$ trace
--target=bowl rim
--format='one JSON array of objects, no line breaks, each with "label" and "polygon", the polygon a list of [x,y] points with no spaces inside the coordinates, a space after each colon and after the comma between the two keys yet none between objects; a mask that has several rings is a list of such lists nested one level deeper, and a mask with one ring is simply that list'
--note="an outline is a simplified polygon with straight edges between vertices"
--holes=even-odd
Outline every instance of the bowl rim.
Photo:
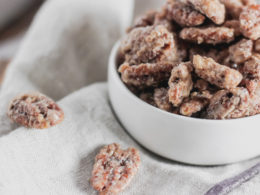
[{"label": "bowl rim", "polygon": [[118,40],[114,45],[111,51],[109,59],[109,67],[112,71],[113,76],[115,77],[116,81],[122,89],[131,99],[139,104],[141,104],[154,112],[157,112],[167,116],[171,118],[176,119],[187,120],[192,122],[209,123],[219,123],[225,124],[233,122],[245,122],[247,121],[260,119],[260,114],[258,114],[251,116],[239,118],[231,119],[222,119],[224,120],[217,119],[213,119],[197,118],[180,115],[173,113],[168,112],[151,105],[144,101],[139,98],[130,91],[122,81],[119,75],[116,67],[117,65],[116,61],[120,44],[120,40]]}]

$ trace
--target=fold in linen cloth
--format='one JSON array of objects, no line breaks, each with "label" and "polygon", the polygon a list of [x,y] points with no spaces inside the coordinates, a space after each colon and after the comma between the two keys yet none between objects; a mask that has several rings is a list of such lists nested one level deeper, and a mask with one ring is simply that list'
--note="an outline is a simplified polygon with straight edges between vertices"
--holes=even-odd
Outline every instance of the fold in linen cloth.
[{"label": "fold in linen cloth", "polygon": [[[237,174],[257,163],[260,159],[255,159],[226,166],[204,167],[186,165],[161,158],[141,147],[121,126],[117,121],[111,109],[108,98],[106,83],[99,81],[105,81],[108,56],[111,48],[117,39],[124,33],[124,29],[130,24],[134,10],[134,2],[130,0],[52,0],[46,2],[37,15],[17,55],[8,68],[0,94],[0,194],[7,195],[66,195],[97,194],[92,188],[89,183],[95,155],[102,146],[115,142],[121,144],[123,148],[133,146],[140,150],[142,164],[136,176],[122,194],[169,195],[198,195],[206,193],[212,186],[222,180]],[[29,91],[39,91],[58,101],[59,105],[64,109],[65,119],[60,125],[44,130],[34,130],[16,126],[7,118],[6,113],[8,103],[13,96]],[[260,175],[231,192],[232,195],[248,194],[252,195],[260,193]],[[135,5],[138,9],[135,13],[148,8],[147,5],[156,7],[159,1],[138,0]]]}]

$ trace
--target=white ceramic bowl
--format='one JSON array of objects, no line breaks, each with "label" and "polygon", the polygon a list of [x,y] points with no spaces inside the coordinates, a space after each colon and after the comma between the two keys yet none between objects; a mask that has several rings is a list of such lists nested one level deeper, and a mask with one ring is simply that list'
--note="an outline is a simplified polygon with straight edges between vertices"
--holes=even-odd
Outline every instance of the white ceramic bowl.
[{"label": "white ceramic bowl", "polygon": [[137,97],[128,90],[119,77],[116,66],[116,59],[119,43],[117,43],[112,50],[109,61],[108,79],[110,100],[113,108],[118,118],[129,133],[141,144],[148,149],[166,158],[190,164],[203,165],[217,165],[231,163],[255,157],[260,154],[260,115],[245,118],[228,120],[213,120],[199,119],[177,115],[161,110],[146,103]]}]

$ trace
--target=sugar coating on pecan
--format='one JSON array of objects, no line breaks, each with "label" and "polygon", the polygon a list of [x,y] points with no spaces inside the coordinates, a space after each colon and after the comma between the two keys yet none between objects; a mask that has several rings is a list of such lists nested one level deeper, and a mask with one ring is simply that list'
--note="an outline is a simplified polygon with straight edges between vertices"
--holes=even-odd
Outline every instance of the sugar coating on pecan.
[{"label": "sugar coating on pecan", "polygon": [[193,66],[197,75],[210,83],[215,85],[221,88],[225,88],[228,89],[235,88],[241,81],[243,77],[240,72],[223,65],[221,65],[213,60],[212,58],[203,57],[198,55],[194,55],[193,58]]},{"label": "sugar coating on pecan", "polygon": [[229,48],[229,51],[230,59],[234,62],[238,64],[243,63],[247,60],[252,56],[253,45],[253,41],[251,40],[246,39],[242,39],[242,40],[233,45],[232,44]]},{"label": "sugar coating on pecan", "polygon": [[176,45],[174,39],[173,34],[168,31],[166,27],[162,25],[156,26],[151,26],[135,28],[121,41],[120,52],[125,57],[125,61],[131,65],[143,63],[151,63],[165,61],[174,61],[176,58]]},{"label": "sugar coating on pecan", "polygon": [[205,20],[205,16],[200,13],[200,12],[196,10],[190,5],[177,0],[168,0],[163,10],[164,10],[166,17],[168,20],[172,20],[179,24],[181,26],[197,26],[202,24]]},{"label": "sugar coating on pecan", "polygon": [[240,27],[241,31],[244,36],[249,38],[253,40],[257,40],[260,36],[260,5],[250,5],[250,6],[243,8],[243,10],[240,15],[239,19],[240,23]]},{"label": "sugar coating on pecan", "polygon": [[249,113],[250,99],[248,91],[244,88],[232,88],[234,89],[226,90],[221,90],[219,91],[211,98],[210,103],[207,110],[207,118],[212,119],[224,119],[239,118],[244,117],[249,115]]},{"label": "sugar coating on pecan", "polygon": [[129,148],[123,151],[118,144],[114,143],[102,148],[95,158],[95,163],[92,172],[91,183],[94,189],[100,192],[100,194],[105,195],[117,194],[125,189],[131,181],[137,172],[141,162],[139,152],[136,148]]},{"label": "sugar coating on pecan", "polygon": [[193,5],[195,9],[196,9],[207,16],[210,19],[215,23],[217,24],[221,24],[224,22],[225,18],[225,8],[223,4],[218,0],[184,0],[187,1]]},{"label": "sugar coating on pecan", "polygon": [[128,63],[125,63],[120,66],[118,71],[121,73],[121,78],[123,82],[129,85],[145,87],[157,86],[161,83],[165,81],[168,81],[169,77],[170,77],[172,68],[177,64],[173,63],[161,62],[159,63],[154,63],[152,64],[148,63],[130,66]]},{"label": "sugar coating on pecan", "polygon": [[229,28],[234,29],[234,33],[236,37],[241,35],[240,27],[240,23],[239,20],[228,20],[222,25],[225,27]]},{"label": "sugar coating on pecan", "polygon": [[241,0],[220,0],[220,2],[224,4],[226,9],[226,11],[228,15],[230,14],[233,18],[238,19],[241,12],[243,8],[243,4]]},{"label": "sugar coating on pecan", "polygon": [[199,44],[205,43],[214,45],[222,43],[228,43],[234,40],[234,29],[225,27],[210,27],[202,28],[192,27],[190,28],[183,28],[180,33],[180,38],[189,41]]},{"label": "sugar coating on pecan", "polygon": [[168,89],[166,88],[156,88],[154,91],[154,101],[157,107],[163,110],[170,112],[174,110],[173,106],[170,102],[169,100]]},{"label": "sugar coating on pecan", "polygon": [[258,79],[260,79],[260,54],[254,54],[251,58],[250,60],[249,60],[244,64],[242,72],[247,76],[251,78]]},{"label": "sugar coating on pecan", "polygon": [[18,124],[19,124],[28,128],[33,128],[42,129],[51,127],[58,124],[63,121],[64,117],[64,113],[60,107],[52,100],[41,93],[36,92],[34,93],[23,94],[16,97],[11,101],[7,113],[11,120]]},{"label": "sugar coating on pecan", "polygon": [[192,69],[191,62],[183,62],[176,66],[172,69],[171,76],[168,83],[169,87],[168,93],[169,97],[169,101],[175,106],[179,106],[182,102],[185,97],[188,97],[193,86],[192,78],[191,73]]}]

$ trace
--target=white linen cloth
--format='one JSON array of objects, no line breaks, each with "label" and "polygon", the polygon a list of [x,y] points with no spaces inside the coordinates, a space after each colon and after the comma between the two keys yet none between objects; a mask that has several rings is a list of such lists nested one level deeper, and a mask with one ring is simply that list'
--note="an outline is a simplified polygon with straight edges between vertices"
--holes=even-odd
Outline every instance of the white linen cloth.
[{"label": "white linen cloth", "polygon": [[[9,67],[0,94],[0,195],[69,195],[96,194],[89,182],[95,155],[103,145],[115,142],[121,144],[123,148],[134,146],[140,150],[142,162],[139,172],[122,194],[128,195],[132,194],[159,195],[199,195],[204,193],[216,183],[226,178],[237,174],[260,161],[260,158],[225,166],[209,167],[190,166],[164,159],[151,153],[136,143],[120,125],[113,114],[108,100],[106,83],[97,83],[106,80],[106,70],[109,53],[112,46],[119,37],[124,33],[124,29],[130,24],[134,5],[132,0],[52,0],[45,3],[37,15],[17,55]],[[28,91],[39,91],[58,101],[59,105],[64,109],[65,119],[60,125],[44,130],[27,129],[12,124],[6,115],[7,104],[13,96]],[[236,195],[252,195],[260,193],[260,175],[230,193]],[[141,10],[145,7],[155,5],[151,2],[159,3],[158,1],[138,0],[135,5]]]}]

